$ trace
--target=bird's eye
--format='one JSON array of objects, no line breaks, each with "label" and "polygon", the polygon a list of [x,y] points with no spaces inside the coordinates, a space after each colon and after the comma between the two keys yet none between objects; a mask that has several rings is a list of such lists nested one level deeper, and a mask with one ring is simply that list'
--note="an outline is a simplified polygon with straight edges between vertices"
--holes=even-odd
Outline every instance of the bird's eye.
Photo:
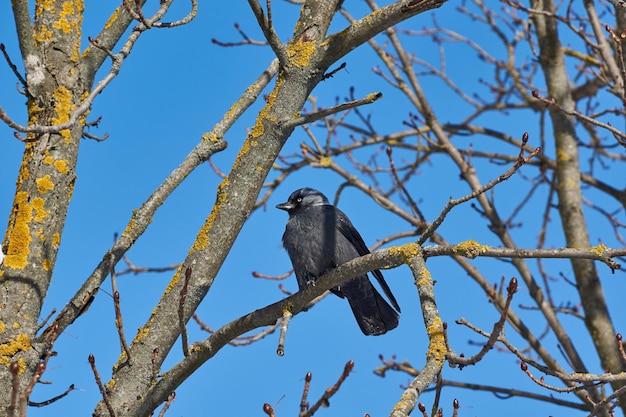
[{"label": "bird's eye", "polygon": [[298,198],[297,198],[296,202],[299,203],[301,203],[303,199],[304,198],[300,197]]}]

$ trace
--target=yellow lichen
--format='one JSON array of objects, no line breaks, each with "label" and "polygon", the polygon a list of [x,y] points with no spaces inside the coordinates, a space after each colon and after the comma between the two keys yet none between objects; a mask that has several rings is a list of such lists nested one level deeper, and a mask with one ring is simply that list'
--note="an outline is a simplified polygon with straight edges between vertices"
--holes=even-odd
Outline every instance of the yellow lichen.
[{"label": "yellow lichen", "polygon": [[34,153],[33,151],[34,147],[34,142],[28,142],[25,147],[25,151],[23,157],[22,162],[18,176],[17,181],[18,186],[30,177],[30,174],[28,169],[28,165]]},{"label": "yellow lichen", "polygon": [[319,164],[323,167],[327,168],[328,167],[332,164],[332,159],[333,158],[326,156],[323,157],[319,159]]},{"label": "yellow lichen", "polygon": [[113,13],[107,21],[104,26],[104,31],[106,31],[118,20],[119,14],[123,6],[119,6]]},{"label": "yellow lichen", "polygon": [[210,227],[214,220],[217,214],[216,213],[221,208],[214,206],[212,211],[207,220],[201,228],[199,232],[195,241],[192,249],[199,251],[205,250],[209,243],[209,239],[208,234]]},{"label": "yellow lichen", "polygon": [[60,234],[57,232],[53,234],[52,244],[56,247],[57,246],[60,244]]},{"label": "yellow lichen", "polygon": [[33,207],[35,211],[35,215],[34,219],[36,222],[40,222],[49,216],[49,212],[44,209],[44,205],[45,203],[43,199],[39,197],[37,197],[33,199],[32,203],[32,207]]},{"label": "yellow lichen", "polygon": [[32,211],[32,207],[28,202],[28,193],[23,191],[16,193],[14,204],[14,225],[8,242],[6,255],[3,263],[7,267],[15,269],[21,269],[26,266],[29,253],[29,245],[31,241],[30,228],[30,223],[33,218]]},{"label": "yellow lichen", "polygon": [[[79,117],[79,122],[81,126],[85,126],[87,118],[91,111],[90,107],[88,110]],[[82,93],[80,97],[80,102],[83,102],[89,97],[90,91],[87,90]]]},{"label": "yellow lichen", "polygon": [[222,206],[227,199],[227,195],[224,190],[228,183],[228,177],[226,177],[218,187],[216,201],[210,214],[204,224],[201,228],[190,251],[194,250],[197,251],[202,251],[206,249],[210,241],[209,238],[209,232],[218,214],[222,208]]},{"label": "yellow lichen", "polygon": [[590,250],[590,251],[598,256],[602,256],[604,253],[608,248],[607,246],[603,244],[599,244],[599,245],[591,247]]},{"label": "yellow lichen", "polygon": [[297,67],[301,68],[305,67],[309,64],[311,55],[315,52],[315,42],[310,40],[305,40],[301,37],[296,43],[292,42],[288,48],[287,53],[291,63]]},{"label": "yellow lichen", "polygon": [[[240,103],[241,99],[237,101],[229,108],[229,109],[224,116],[224,119],[231,119],[236,113],[240,106]],[[251,89],[251,87],[249,87],[247,91]]]},{"label": "yellow lichen", "polygon": [[45,271],[49,271],[50,270],[52,265],[51,266],[51,261],[48,259],[44,259],[43,263],[43,267]]},{"label": "yellow lichen", "polygon": [[556,152],[557,160],[559,162],[567,162],[571,160],[571,156],[566,152],[559,148],[558,148]]},{"label": "yellow lichen", "polygon": [[73,17],[74,13],[74,8],[71,2],[67,1],[62,4],[62,9],[59,15],[59,19],[52,24],[53,27],[67,34],[71,33],[71,25],[68,19],[68,16]]},{"label": "yellow lichen", "polygon": [[462,256],[473,259],[482,254],[486,253],[490,246],[482,245],[477,242],[473,240],[469,240],[460,243],[453,247],[453,251],[455,255]]},{"label": "yellow lichen", "polygon": [[[51,165],[53,163],[54,159],[52,156],[48,155],[43,159],[44,164]],[[47,149],[46,151],[45,150],[46,154],[48,153]]]},{"label": "yellow lichen", "polygon": [[129,223],[125,229],[122,234],[124,236],[130,234],[130,232],[134,229],[135,225],[135,220],[134,213],[133,216],[131,218]]},{"label": "yellow lichen", "polygon": [[5,328],[5,324],[2,322],[0,322],[0,333],[2,333],[3,332]]},{"label": "yellow lichen", "polygon": [[170,281],[164,292],[166,294],[167,294],[175,287],[179,280],[182,266],[182,263],[181,265],[176,272],[173,277]]},{"label": "yellow lichen", "polygon": [[366,100],[371,103],[381,98],[382,97],[382,93],[377,92],[375,93],[371,93],[366,96]]},{"label": "yellow lichen", "polygon": [[[269,94],[267,99],[266,106],[260,111],[253,128],[251,132],[251,137],[255,138],[259,138],[264,132],[264,126],[263,121],[267,119],[274,121],[277,119],[274,117],[270,117],[269,114],[270,109],[272,108],[276,100],[279,90],[283,82],[283,78],[280,74],[277,79],[276,84],[273,90]],[[244,151],[243,146],[239,154],[240,156],[246,153],[248,149]]]},{"label": "yellow lichen", "polygon": [[429,270],[425,268],[421,270],[420,269],[419,278],[417,284],[418,286],[433,285],[433,280]]},{"label": "yellow lichen", "polygon": [[571,178],[567,178],[566,181],[566,187],[572,189],[570,188],[577,187],[578,187],[578,183],[575,179]]},{"label": "yellow lichen", "polygon": [[393,409],[391,415],[399,414],[403,414],[407,413],[404,410],[408,408],[412,409],[414,406],[413,394],[412,391],[407,389],[403,393],[399,401],[395,404]]},{"label": "yellow lichen", "polygon": [[410,243],[402,245],[389,248],[391,253],[399,255],[406,264],[409,264],[413,258],[419,254],[420,247],[415,243]]},{"label": "yellow lichen", "polygon": [[35,100],[28,100],[27,104],[29,119],[29,124],[33,124],[37,123],[38,119],[38,114],[40,114],[43,110],[44,112],[44,108],[40,107]]},{"label": "yellow lichen", "polygon": [[[57,116],[51,119],[53,125],[63,124],[69,121],[70,113],[75,110],[75,106],[72,102],[72,92],[64,86],[61,85],[52,93],[55,100],[55,108]],[[59,132],[67,144],[71,143],[71,138],[69,129],[64,129]]]},{"label": "yellow lichen", "polygon": [[116,364],[112,367],[114,375],[117,371],[120,365],[126,362],[127,355],[125,350],[123,348]]},{"label": "yellow lichen", "polygon": [[214,133],[212,134],[207,133],[209,132],[205,132],[202,136],[202,141],[208,141],[214,143],[218,143],[219,141],[218,135]]},{"label": "yellow lichen", "polygon": [[142,327],[138,328],[138,330],[137,334],[133,340],[132,343],[133,345],[140,342],[143,339],[148,336],[150,332],[150,329],[147,325],[146,327]]},{"label": "yellow lichen", "polygon": [[53,37],[53,32],[45,25],[41,25],[37,30],[33,31],[33,38],[35,42],[36,46],[39,46],[40,44],[47,43],[51,41]]},{"label": "yellow lichen", "polygon": [[39,18],[44,11],[46,11],[50,13],[55,13],[56,11],[54,6],[54,2],[51,0],[37,0],[35,6],[35,16]]},{"label": "yellow lichen", "polygon": [[430,343],[427,353],[427,358],[432,359],[440,365],[444,363],[447,351],[444,334],[443,324],[439,316],[436,316],[433,320],[432,324],[426,328]]},{"label": "yellow lichen", "polygon": [[334,34],[330,36],[320,44],[320,47],[327,47],[334,39],[346,36],[352,28],[352,26],[348,26],[348,27],[339,32]]},{"label": "yellow lichen", "polygon": [[54,167],[56,168],[58,172],[64,174],[68,172],[69,172],[68,162],[65,160],[56,160],[54,163]]},{"label": "yellow lichen", "polygon": [[[80,34],[82,25],[82,20],[84,8],[83,0],[67,0],[61,6],[61,10],[58,15],[58,19],[51,25],[56,29],[68,34],[73,33]],[[79,60],[80,44],[80,36],[74,36],[75,41],[72,47],[72,54],[70,55],[70,59],[75,62]]]},{"label": "yellow lichen", "polygon": [[53,189],[54,189],[54,185],[50,178],[52,177],[49,175],[44,176],[44,177],[36,179],[36,183],[38,191],[42,194],[44,194]]},{"label": "yellow lichen", "polygon": [[20,328],[20,324],[18,322],[14,322],[12,326],[14,330],[15,329],[19,329]]},{"label": "yellow lichen", "polygon": [[12,361],[13,356],[19,352],[28,350],[32,348],[31,342],[27,335],[23,334],[19,334],[15,339],[10,338],[7,343],[0,344],[0,364],[9,365]]},{"label": "yellow lichen", "polygon": [[68,201],[70,201],[73,193],[74,187],[74,182],[72,181],[69,185],[68,197]]}]

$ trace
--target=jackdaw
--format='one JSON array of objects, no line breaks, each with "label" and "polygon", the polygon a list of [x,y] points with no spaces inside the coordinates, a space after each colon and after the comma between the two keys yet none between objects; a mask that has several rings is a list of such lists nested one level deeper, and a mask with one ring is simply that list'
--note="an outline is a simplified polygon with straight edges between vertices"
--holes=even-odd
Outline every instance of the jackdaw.
[{"label": "jackdaw", "polygon": [[[291,259],[300,291],[305,288],[326,272],[350,260],[370,253],[361,236],[344,213],[329,203],[328,199],[319,191],[309,188],[302,188],[292,193],[287,202],[275,206],[289,213],[289,219],[282,239],[283,245]],[[330,290],[335,294],[347,299],[359,326],[365,335],[381,335],[398,326],[400,307],[379,270],[372,272],[396,311],[388,304],[374,287],[366,275],[359,276],[346,281]]]}]

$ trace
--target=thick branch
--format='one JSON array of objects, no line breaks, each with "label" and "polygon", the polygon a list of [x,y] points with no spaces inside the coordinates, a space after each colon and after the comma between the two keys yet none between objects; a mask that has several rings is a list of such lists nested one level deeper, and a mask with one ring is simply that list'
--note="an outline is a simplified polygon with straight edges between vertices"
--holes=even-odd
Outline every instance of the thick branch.
[{"label": "thick branch", "polygon": [[368,41],[378,34],[402,21],[426,11],[441,7],[447,0],[403,0],[395,2],[383,7],[368,15],[354,22],[344,30],[330,37],[326,42],[328,46],[327,66],[338,60],[356,47]]}]

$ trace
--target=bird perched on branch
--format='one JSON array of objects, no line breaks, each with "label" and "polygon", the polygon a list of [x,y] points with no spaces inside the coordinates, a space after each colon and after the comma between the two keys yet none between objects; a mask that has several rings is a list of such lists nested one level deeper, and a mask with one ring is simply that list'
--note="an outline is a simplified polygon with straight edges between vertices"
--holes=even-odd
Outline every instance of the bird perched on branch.
[{"label": "bird perched on branch", "polygon": [[[361,236],[344,213],[329,203],[328,199],[319,191],[309,188],[302,188],[292,193],[287,202],[275,206],[289,213],[289,219],[282,240],[283,244],[291,260],[300,290],[305,288],[328,270],[335,268],[350,260],[370,253]],[[348,280],[331,289],[334,294],[347,299],[359,326],[365,335],[381,335],[398,326],[400,307],[379,270],[374,270],[372,273],[395,309],[390,306],[375,288],[365,274]]]}]

